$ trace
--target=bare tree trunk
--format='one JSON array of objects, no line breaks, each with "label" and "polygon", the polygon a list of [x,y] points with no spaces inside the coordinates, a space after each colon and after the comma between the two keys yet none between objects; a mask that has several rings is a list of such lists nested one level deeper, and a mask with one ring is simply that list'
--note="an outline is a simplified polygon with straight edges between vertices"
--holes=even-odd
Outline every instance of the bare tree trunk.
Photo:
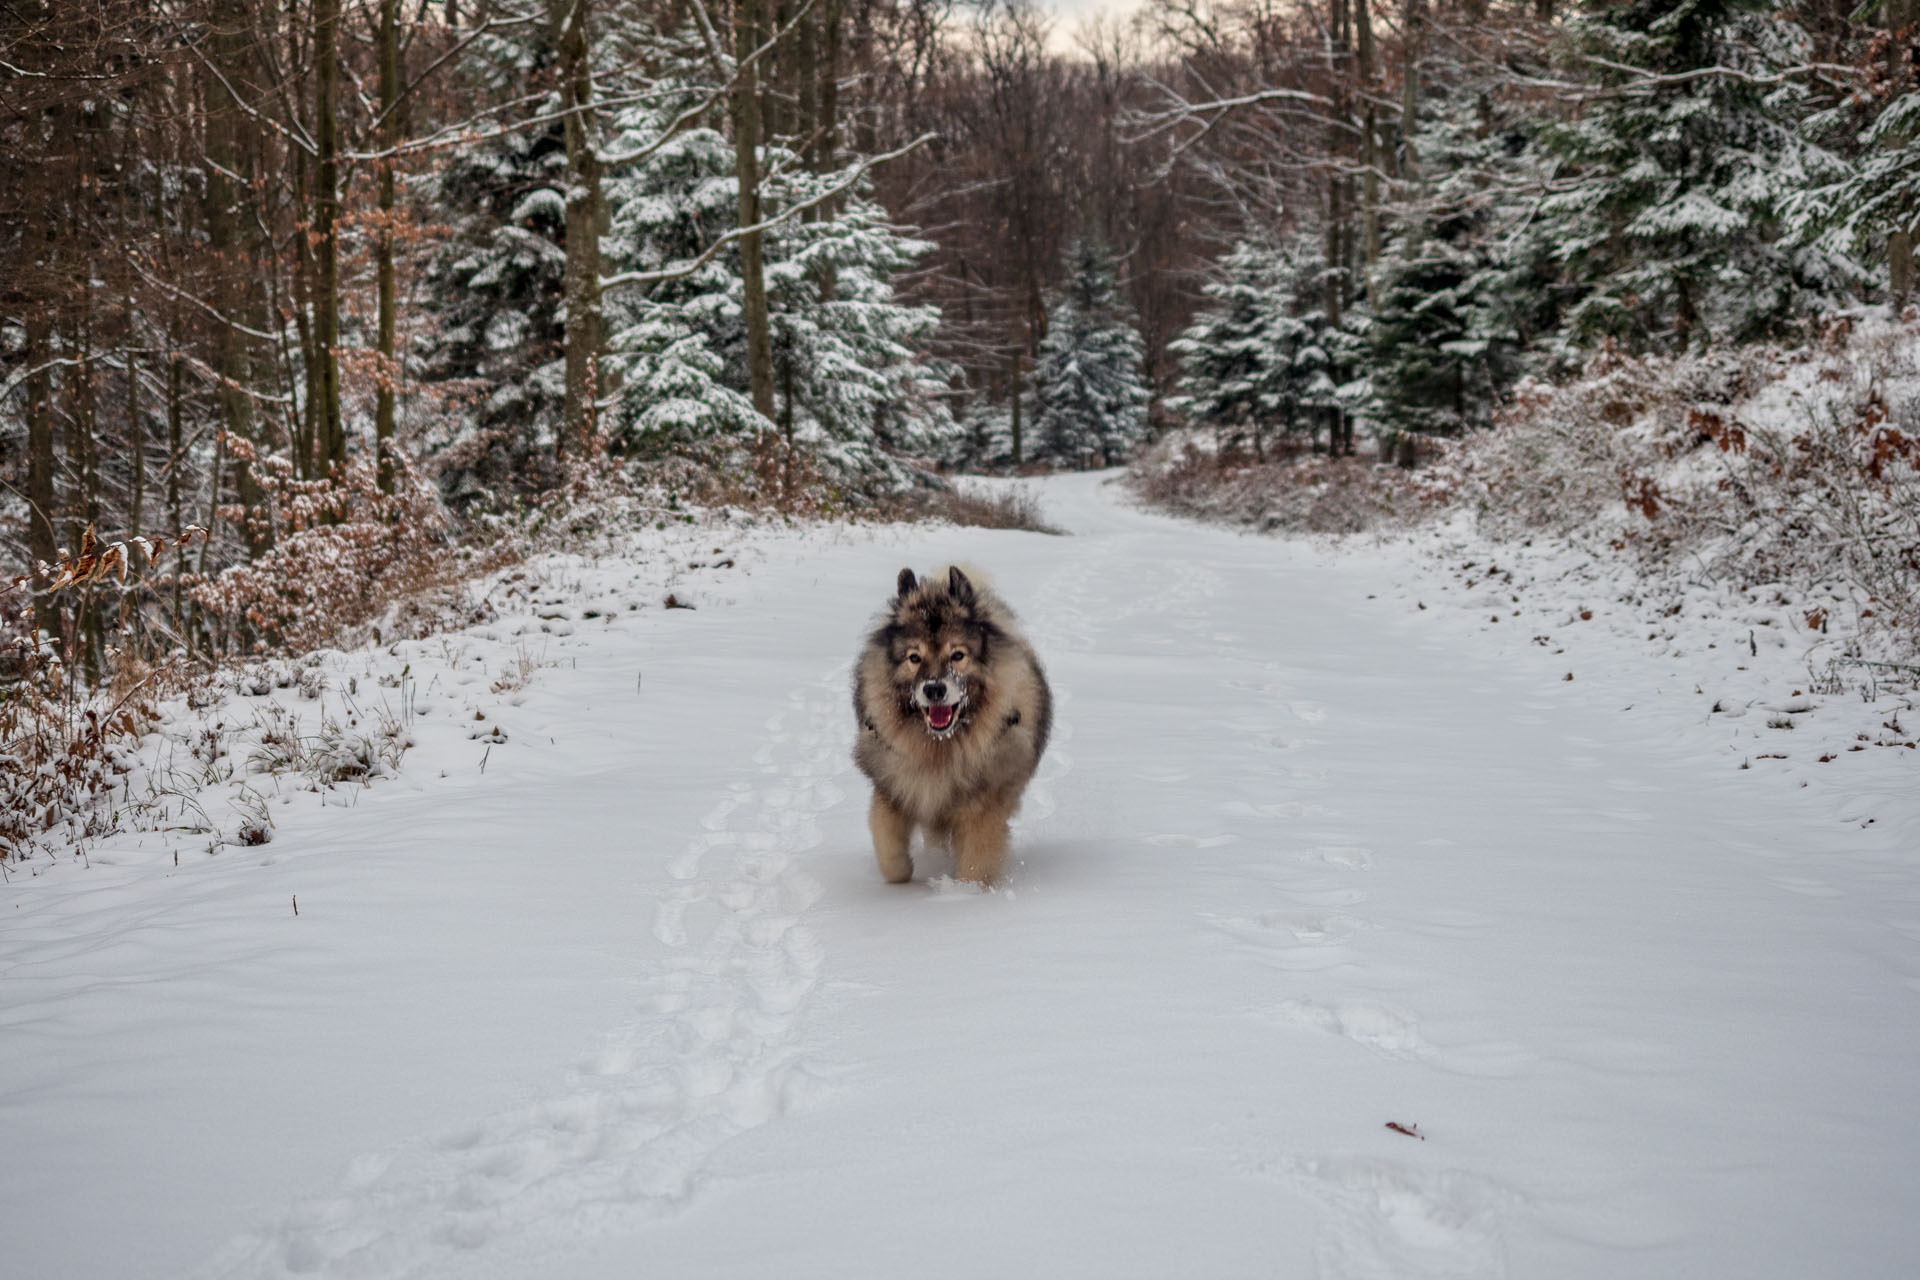
[{"label": "bare tree trunk", "polygon": [[176,629],[185,626],[182,606],[183,578],[186,571],[185,543],[181,536],[184,525],[181,506],[179,477],[183,458],[183,361],[177,350],[170,350],[168,365],[168,399],[167,403],[168,437],[167,497],[171,533],[176,542],[176,556],[173,586],[172,615]]},{"label": "bare tree trunk", "polygon": [[550,13],[559,50],[565,123],[567,174],[564,288],[566,303],[565,387],[561,427],[554,443],[557,457],[576,451],[583,457],[590,454],[596,433],[599,360],[601,347],[600,242],[604,213],[594,123],[590,32],[591,0],[554,0]]},{"label": "bare tree trunk", "polygon": [[382,494],[393,494],[395,481],[394,448],[397,384],[400,370],[396,356],[396,318],[397,296],[394,261],[395,159],[392,152],[401,137],[398,103],[400,93],[399,0],[380,0],[378,39],[380,105],[383,119],[378,137],[380,149],[386,153],[378,163],[377,177],[379,216],[375,247],[378,301],[377,346],[379,361],[376,391],[375,426],[377,488]]},{"label": "bare tree trunk", "polygon": [[[28,447],[28,550],[33,563],[51,563],[57,556],[57,535],[53,521],[57,505],[51,375],[43,367],[51,357],[51,325],[45,304],[36,302],[27,315],[25,360],[30,371],[25,388]],[[35,628],[56,635],[59,629],[58,611],[50,594],[34,593]]]},{"label": "bare tree trunk", "polygon": [[[77,492],[71,505],[70,545],[77,551],[83,543],[84,532],[96,527],[101,515],[100,489],[97,459],[97,415],[95,399],[92,339],[93,314],[90,283],[81,285],[80,312],[73,326],[77,360],[63,380],[67,392],[66,451],[69,466],[76,470]],[[100,636],[97,607],[92,591],[83,592],[74,608],[72,660],[76,658],[90,685],[98,686],[100,674]]]},{"label": "bare tree trunk", "polygon": [[143,521],[146,480],[146,434],[141,412],[138,381],[138,359],[135,348],[136,316],[131,295],[125,300],[125,343],[124,347],[126,404],[125,408],[126,428],[125,446],[130,456],[129,533],[138,535],[145,532]]},{"label": "bare tree trunk", "polygon": [[[1914,19],[1915,0],[1889,0],[1884,17],[1897,36],[1889,41],[1886,54],[1889,78],[1895,92],[1910,88],[1912,79],[1911,44],[1907,31]],[[1914,273],[1914,236],[1912,226],[1904,226],[1891,231],[1887,241],[1889,268],[1889,302],[1896,313],[1905,307],[1912,294]],[[1890,147],[1900,148],[1911,144],[1909,138],[1896,136],[1887,140]]]},{"label": "bare tree trunk", "polygon": [[[321,363],[315,329],[315,258],[309,236],[294,236],[292,274],[292,308],[301,361],[302,400],[297,423],[294,448],[299,475],[309,479],[326,473],[324,436],[319,417],[322,397]],[[304,152],[296,150],[293,159],[293,196],[298,207],[307,208],[311,197],[310,170]]]},{"label": "bare tree trunk", "polygon": [[1406,35],[1403,50],[1401,125],[1402,153],[1399,167],[1401,180],[1411,182],[1418,178],[1418,153],[1415,138],[1418,132],[1419,78],[1420,58],[1425,31],[1426,13],[1424,0],[1407,0],[1405,13]]},{"label": "bare tree trunk", "polygon": [[1009,391],[1011,422],[1011,464],[1016,469],[1022,464],[1022,453],[1021,348],[1017,343],[1010,352]]},{"label": "bare tree trunk", "polygon": [[1369,0],[1353,0],[1357,43],[1357,71],[1360,91],[1364,96],[1365,105],[1361,123],[1361,159],[1364,171],[1362,182],[1362,244],[1365,278],[1371,303],[1373,277],[1381,251],[1378,169],[1379,160],[1377,144],[1378,128],[1376,107],[1373,100],[1375,85],[1375,48],[1371,24]]},{"label": "bare tree trunk", "polygon": [[[839,81],[842,47],[842,20],[843,0],[825,0],[821,14],[819,106],[815,126],[819,135],[815,153],[815,173],[832,172],[838,161],[837,147],[839,122]],[[821,292],[823,299],[831,300],[837,293],[837,270],[831,262],[822,269]],[[838,211],[838,201],[830,201],[820,206],[817,217],[829,221]]]},{"label": "bare tree trunk", "polygon": [[314,355],[318,362],[315,423],[325,467],[343,468],[346,460],[346,442],[342,420],[338,358],[339,336],[339,268],[338,235],[339,196],[337,99],[339,75],[338,38],[339,0],[313,0],[312,10],[315,46],[315,108],[314,137],[317,151],[313,233],[317,261],[314,284]]},{"label": "bare tree trunk", "polygon": [[[246,79],[241,63],[246,56],[249,7],[229,0],[217,10],[211,43],[215,73],[207,76],[205,87],[207,105],[206,150],[212,162],[206,188],[205,220],[214,280],[210,291],[220,314],[215,356],[221,381],[219,393],[223,427],[236,438],[253,443],[256,437],[252,406],[246,392],[252,377],[246,337],[238,326],[255,280],[254,256],[246,247],[239,211],[252,194],[249,181],[254,169],[252,150],[241,138],[242,112],[229,87]],[[246,456],[234,458],[236,495],[250,513],[242,525],[250,556],[258,556],[272,545],[272,525],[266,510],[266,495]]]},{"label": "bare tree trunk", "polygon": [[[775,414],[769,313],[765,286],[762,233],[753,231],[739,237],[743,285],[743,317],[746,330],[750,398],[756,411],[771,422]],[[758,161],[761,136],[757,69],[749,66],[737,73],[730,101],[735,140],[738,183],[738,226],[745,229],[761,221]],[[733,31],[736,60],[744,61],[760,40],[760,0],[736,0]]]}]

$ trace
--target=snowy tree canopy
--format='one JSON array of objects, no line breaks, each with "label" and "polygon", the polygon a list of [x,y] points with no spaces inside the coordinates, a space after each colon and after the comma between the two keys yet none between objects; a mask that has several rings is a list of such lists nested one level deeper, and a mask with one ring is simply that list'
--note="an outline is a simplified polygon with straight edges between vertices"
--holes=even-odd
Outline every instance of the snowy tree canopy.
[{"label": "snowy tree canopy", "polygon": [[1116,267],[1110,250],[1094,236],[1082,234],[1069,249],[1066,281],[1048,306],[1048,328],[1034,370],[1033,395],[1035,410],[1033,457],[1061,466],[1112,465],[1122,460],[1148,433],[1147,408],[1151,395],[1141,373],[1142,342],[1116,292]]},{"label": "snowy tree canopy", "polygon": [[1551,242],[1581,294],[1566,315],[1566,340],[1580,345],[1611,336],[1633,347],[1684,347],[1719,340],[1747,341],[1774,333],[1813,311],[1845,303],[1862,281],[1858,267],[1823,249],[1795,243],[1782,235],[1785,206],[1794,191],[1837,180],[1844,170],[1837,156],[1805,140],[1794,112],[1801,89],[1774,72],[1810,60],[1810,42],[1801,28],[1744,0],[1636,0],[1628,4],[1585,11],[1569,21],[1569,58],[1613,91],[1596,97],[1581,114],[1548,125],[1545,140],[1566,165],[1540,206],[1539,234]]}]

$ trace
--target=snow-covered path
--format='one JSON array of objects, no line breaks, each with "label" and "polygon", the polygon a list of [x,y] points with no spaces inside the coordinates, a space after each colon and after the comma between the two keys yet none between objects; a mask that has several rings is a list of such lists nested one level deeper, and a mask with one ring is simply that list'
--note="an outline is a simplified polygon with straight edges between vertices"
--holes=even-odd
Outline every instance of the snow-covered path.
[{"label": "snow-covered path", "polygon": [[[1807,789],[1735,764],[1682,710],[1621,711],[1638,669],[1561,679],[1567,661],[1413,609],[1414,572],[1390,550],[1341,555],[1144,516],[1085,475],[1047,482],[1045,508],[1073,537],[946,529],[772,542],[730,606],[646,613],[584,636],[500,718],[509,744],[424,777],[425,749],[353,807],[290,807],[271,846],[165,862],[149,844],[8,887],[0,938],[0,1218],[9,1275],[28,1277],[954,1277],[1896,1277],[1920,1272],[1920,801],[1897,751],[1835,784]],[[855,641],[899,569],[956,559],[987,565],[1046,659],[1061,708],[1057,736],[1017,826],[1013,872],[1001,892],[883,884],[871,864],[844,685]]]}]

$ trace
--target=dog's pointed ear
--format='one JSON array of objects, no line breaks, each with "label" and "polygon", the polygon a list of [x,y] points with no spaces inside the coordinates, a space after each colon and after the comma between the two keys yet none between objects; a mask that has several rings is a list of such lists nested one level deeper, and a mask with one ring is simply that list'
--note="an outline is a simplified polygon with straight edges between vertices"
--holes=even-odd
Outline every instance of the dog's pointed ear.
[{"label": "dog's pointed ear", "polygon": [[913,591],[917,585],[916,577],[910,568],[903,568],[898,575],[897,586],[898,595],[903,599]]},{"label": "dog's pointed ear", "polygon": [[952,597],[963,606],[971,606],[975,601],[975,588],[971,581],[958,566],[952,566],[949,575],[949,591]]}]

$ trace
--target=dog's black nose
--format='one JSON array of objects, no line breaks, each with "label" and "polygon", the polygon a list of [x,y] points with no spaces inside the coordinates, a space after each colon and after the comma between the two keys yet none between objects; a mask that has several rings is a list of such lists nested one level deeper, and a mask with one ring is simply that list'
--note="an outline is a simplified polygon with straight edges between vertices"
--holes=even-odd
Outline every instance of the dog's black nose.
[{"label": "dog's black nose", "polygon": [[923,686],[923,693],[929,702],[943,702],[946,695],[946,684],[941,681],[928,681]]}]

